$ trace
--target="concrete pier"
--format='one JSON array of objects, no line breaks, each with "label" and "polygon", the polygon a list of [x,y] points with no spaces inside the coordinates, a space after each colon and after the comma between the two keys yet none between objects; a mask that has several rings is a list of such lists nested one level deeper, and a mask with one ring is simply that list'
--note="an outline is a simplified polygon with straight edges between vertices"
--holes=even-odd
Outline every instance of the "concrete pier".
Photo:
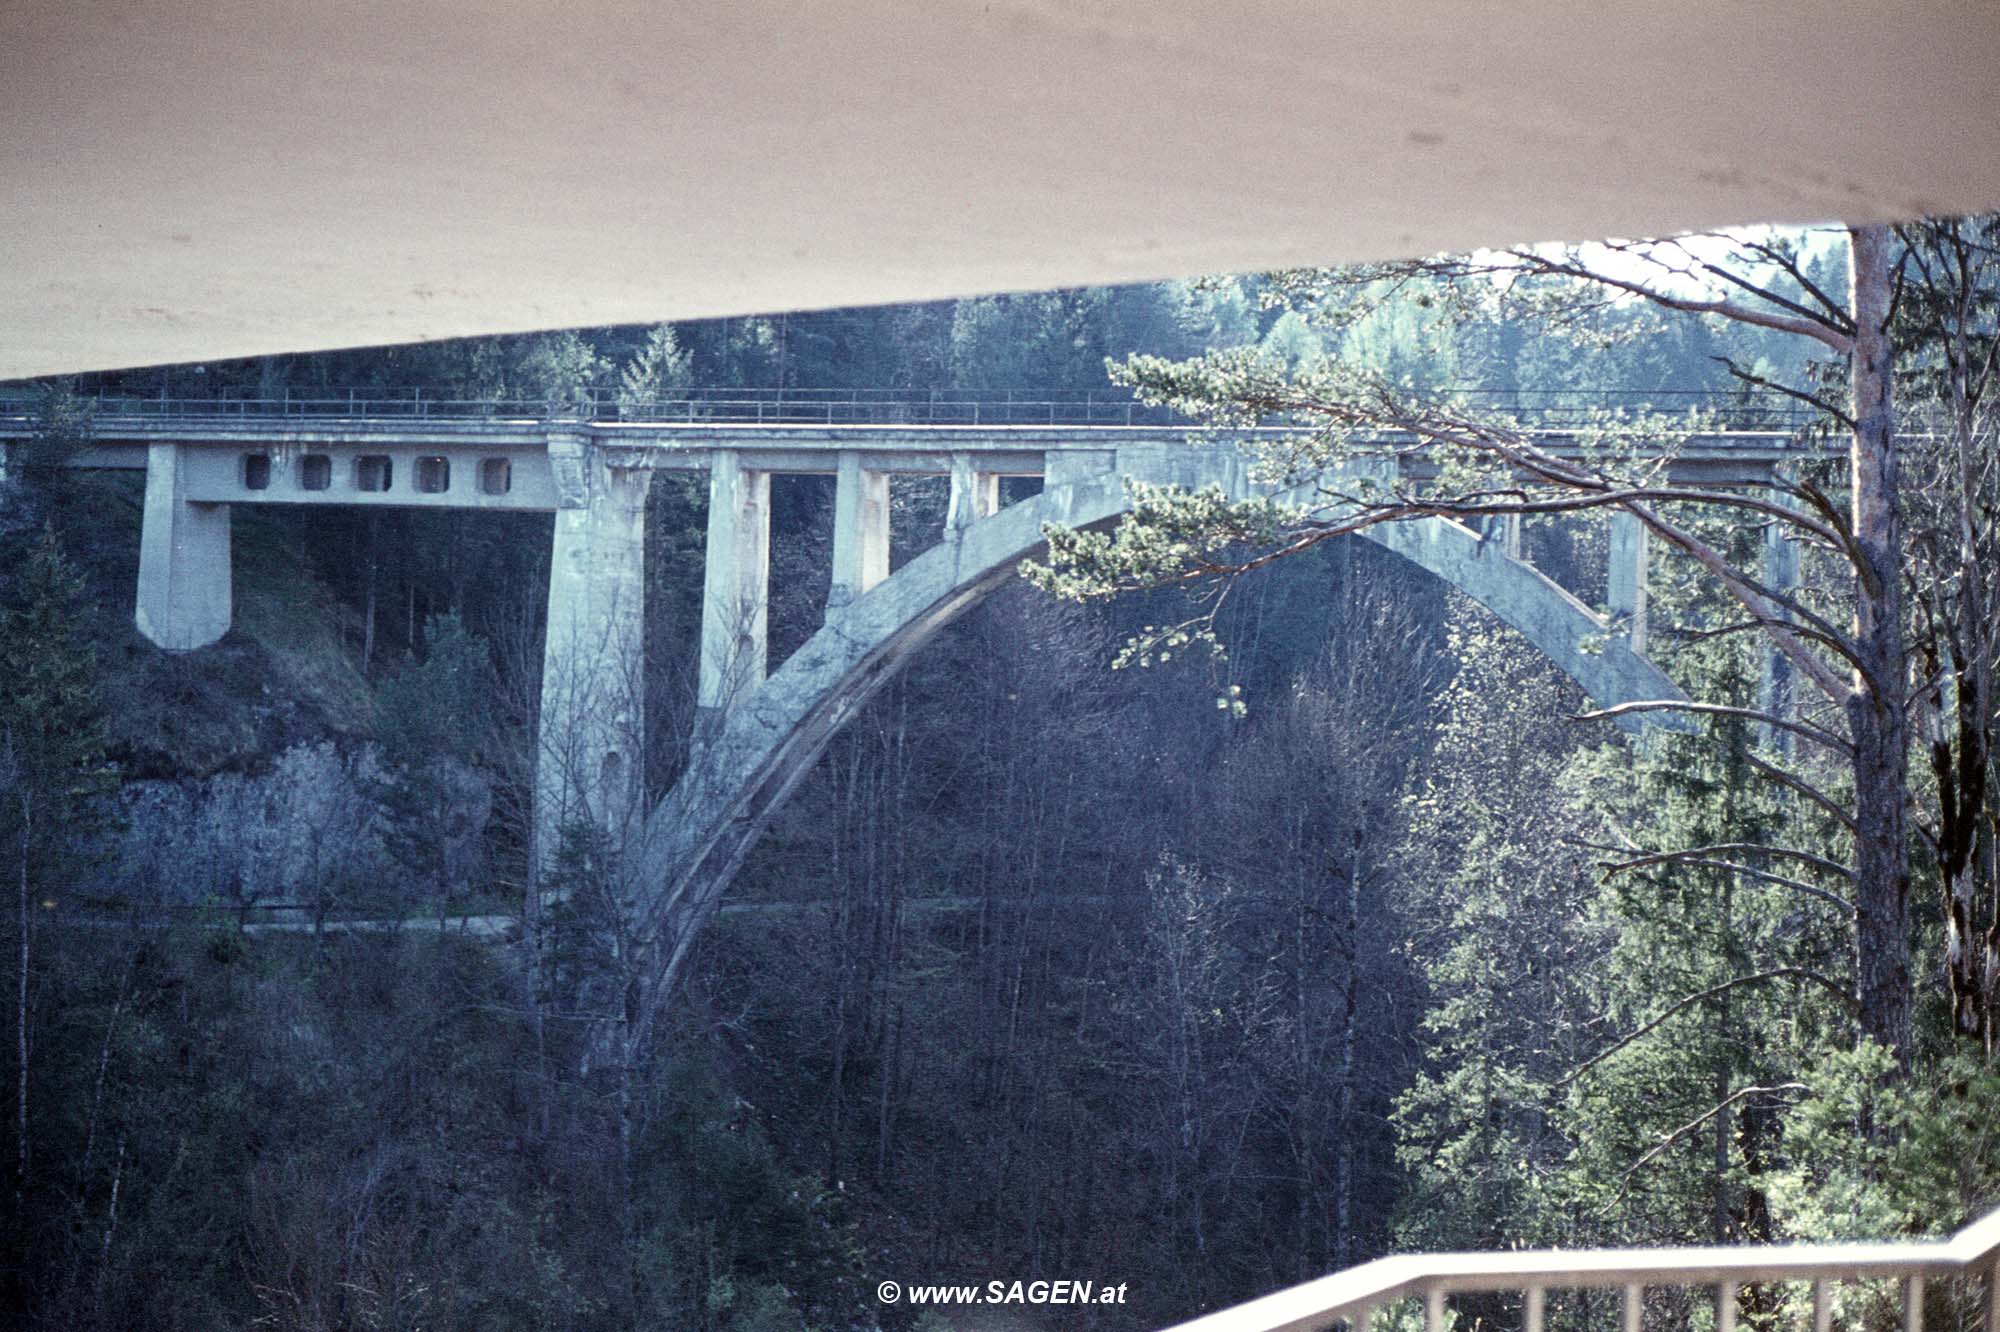
[{"label": "concrete pier", "polygon": [[890,544],[889,474],[864,468],[859,452],[843,450],[837,461],[831,584],[828,602],[829,613],[843,607],[888,577]]},{"label": "concrete pier", "polygon": [[[1800,575],[1799,547],[1785,523],[1773,519],[1764,529],[1761,556],[1761,577],[1768,589],[1788,595],[1797,589]],[[1767,638],[1762,639],[1763,659],[1759,706],[1766,714],[1789,719],[1794,709],[1794,666]],[[1778,727],[1766,726],[1763,731],[1766,742],[1782,750],[1789,747],[1790,733]],[[1772,502],[1789,508],[1796,502],[1789,490],[1774,485],[1763,493]]]},{"label": "concrete pier", "polygon": [[231,521],[229,504],[189,500],[189,468],[186,447],[178,442],[155,442],[148,445],[135,621],[142,635],[168,651],[187,651],[214,643],[228,631],[232,618]]},{"label": "concrete pier", "polygon": [[951,455],[950,486],[946,525],[948,531],[961,531],[980,519],[991,516],[999,510],[999,474],[977,470],[972,453],[960,451]]},{"label": "concrete pier", "polygon": [[552,429],[549,448],[558,494],[551,558],[537,763],[536,864],[546,870],[565,825],[589,820],[619,842],[642,814],[644,737],[645,506],[652,472],[612,466],[578,434]]},{"label": "concrete pier", "polygon": [[1624,628],[1631,653],[1641,654],[1645,652],[1648,631],[1646,589],[1648,557],[1648,532],[1639,519],[1624,511],[1613,511],[1610,526],[1607,605],[1613,625]]},{"label": "concrete pier", "polygon": [[712,453],[697,707],[710,717],[725,712],[764,682],[766,676],[770,515],[770,472],[748,469],[737,450],[717,449]]}]

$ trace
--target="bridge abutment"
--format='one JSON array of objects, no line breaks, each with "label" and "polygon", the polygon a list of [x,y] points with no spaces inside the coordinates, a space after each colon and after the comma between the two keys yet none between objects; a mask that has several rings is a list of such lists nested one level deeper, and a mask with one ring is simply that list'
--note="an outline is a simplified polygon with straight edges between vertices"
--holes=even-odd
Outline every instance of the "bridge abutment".
[{"label": "bridge abutment", "polygon": [[186,447],[178,442],[155,442],[148,445],[135,616],[136,627],[149,640],[168,651],[187,651],[213,644],[229,630],[232,616],[231,523],[230,505],[189,500]]},{"label": "bridge abutment", "polygon": [[551,557],[537,758],[534,858],[539,871],[550,866],[565,826],[587,820],[618,841],[642,814],[644,735],[645,510],[651,470],[610,466],[580,433],[551,428],[549,450],[558,496]]}]

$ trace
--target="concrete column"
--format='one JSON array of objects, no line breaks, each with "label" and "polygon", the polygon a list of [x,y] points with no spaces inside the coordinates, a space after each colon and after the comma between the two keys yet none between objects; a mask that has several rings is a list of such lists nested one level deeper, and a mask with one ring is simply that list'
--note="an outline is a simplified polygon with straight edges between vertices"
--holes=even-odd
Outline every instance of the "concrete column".
[{"label": "concrete column", "polygon": [[1512,558],[1520,558],[1522,549],[1521,528],[1521,514],[1486,514],[1471,521],[1480,535],[1482,543],[1490,541],[1497,543],[1503,553]]},{"label": "concrete column", "polygon": [[724,712],[765,679],[769,556],[770,474],[745,469],[736,450],[718,449],[713,452],[705,570],[698,706],[714,716]]},{"label": "concrete column", "polygon": [[839,456],[836,484],[831,586],[828,602],[829,612],[845,606],[887,577],[889,565],[889,494],[887,474],[863,469],[859,453],[844,450]]},{"label": "concrete column", "polygon": [[962,530],[980,519],[996,513],[999,506],[999,475],[975,471],[971,453],[957,452],[952,455],[950,495],[946,528],[948,533]]},{"label": "concrete column", "polygon": [[[1782,523],[1773,520],[1764,528],[1761,577],[1766,586],[1779,593],[1795,592],[1799,580],[1799,548],[1792,535]],[[1760,685],[1760,708],[1773,716],[1789,718],[1794,710],[1793,664],[1766,638],[1763,643],[1763,667]],[[1779,728],[1766,726],[1763,731],[1766,742],[1781,749],[1788,748],[1790,733]],[[1774,485],[1766,491],[1765,498],[1776,504],[1792,508],[1796,498],[1786,490]]]},{"label": "concrete column", "polygon": [[643,815],[644,694],[645,506],[651,471],[607,467],[577,431],[551,436],[550,453],[557,475],[559,504],[554,523],[538,746],[536,809],[536,864],[546,869],[558,846],[562,827],[581,820],[597,824],[618,844]]},{"label": "concrete column", "polygon": [[169,651],[186,651],[214,643],[229,630],[232,614],[230,508],[226,504],[190,502],[185,498],[187,461],[180,444],[168,442],[149,445],[135,616],[137,627],[148,640]]},{"label": "concrete column", "polygon": [[1607,603],[1614,625],[1622,625],[1627,631],[1629,648],[1635,653],[1644,654],[1647,640],[1646,584],[1648,555],[1648,534],[1643,524],[1635,517],[1621,510],[1614,510],[1611,516]]}]

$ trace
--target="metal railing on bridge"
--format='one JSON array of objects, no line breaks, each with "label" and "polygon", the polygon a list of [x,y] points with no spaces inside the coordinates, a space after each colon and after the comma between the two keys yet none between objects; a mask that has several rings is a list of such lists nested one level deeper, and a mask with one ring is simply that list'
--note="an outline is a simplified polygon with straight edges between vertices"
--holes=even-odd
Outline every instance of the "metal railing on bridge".
[{"label": "metal railing on bridge", "polygon": [[[1422,1301],[1424,1332],[1446,1332],[1451,1296],[1500,1295],[1511,1301],[1522,1332],[1542,1332],[1552,1318],[1550,1297],[1614,1291],[1621,1332],[1643,1332],[1650,1293],[1680,1292],[1679,1304],[1712,1300],[1712,1332],[1732,1332],[1739,1319],[1739,1300],[1746,1289],[1808,1283],[1813,1332],[1831,1332],[1839,1285],[1886,1279],[1900,1284],[1893,1297],[1882,1294],[1903,1332],[1923,1332],[1926,1285],[1966,1280],[1970,1288],[1955,1292],[1959,1310],[1979,1309],[1977,1285],[1984,1285],[1983,1311],[1968,1327],[2000,1332],[2000,1211],[1995,1211],[1944,1241],[1813,1245],[1521,1251],[1397,1256],[1386,1258],[1202,1317],[1176,1327],[1170,1332],[1314,1332],[1344,1323],[1349,1332],[1367,1332],[1408,1300]],[[1891,1319],[1843,1319],[1843,1325],[1879,1326]],[[1684,1315],[1671,1320],[1678,1329],[1691,1325]]]},{"label": "metal railing on bridge", "polygon": [[[225,393],[212,396],[138,395],[102,390],[76,395],[102,414],[184,417],[491,418],[516,419],[573,416],[596,421],[858,425],[1192,426],[1190,417],[1119,394],[1048,395],[994,394],[951,389],[926,392],[888,389],[732,388],[683,390],[637,401],[605,389],[590,389],[559,399],[467,395],[432,388],[361,387],[283,390],[276,395]],[[1587,390],[1529,393],[1467,388],[1456,395],[1470,408],[1507,416],[1536,429],[1575,429],[1618,417],[1701,415],[1710,429],[1796,432],[1815,422],[1814,412],[1796,400],[1774,392],[1714,392],[1702,390]],[[37,409],[41,390],[0,386],[0,415],[26,415]],[[1293,424],[1274,416],[1265,424]]]}]

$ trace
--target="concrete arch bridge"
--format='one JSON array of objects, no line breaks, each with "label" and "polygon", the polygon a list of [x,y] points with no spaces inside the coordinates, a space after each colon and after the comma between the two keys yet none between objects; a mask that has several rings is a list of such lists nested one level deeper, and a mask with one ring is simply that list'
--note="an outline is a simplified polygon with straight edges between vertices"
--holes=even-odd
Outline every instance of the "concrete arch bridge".
[{"label": "concrete arch bridge", "polygon": [[[146,488],[135,618],[145,636],[168,650],[188,651],[218,640],[230,627],[230,509],[238,504],[332,504],[554,512],[536,822],[544,847],[562,821],[588,816],[623,842],[643,928],[671,975],[777,807],[797,786],[830,739],[915,651],[1043,548],[1045,524],[1085,527],[1110,523],[1131,508],[1127,482],[1218,488],[1234,499],[1262,495],[1237,444],[1194,442],[1173,426],[674,423],[398,416],[317,418],[269,414],[108,413],[95,418],[93,446],[79,465],[144,469]],[[1522,558],[1516,528],[1482,532],[1438,517],[1373,527],[1362,534],[1465,592],[1526,636],[1601,706],[1681,696],[1645,655],[1644,529],[1617,515],[1604,603],[1590,607]],[[706,471],[710,488],[699,687],[700,739],[677,786],[648,808],[639,781],[645,495],[655,471]],[[833,569],[823,627],[775,671],[766,670],[771,477],[786,473],[835,478]],[[1692,439],[1674,464],[1679,476],[1713,485],[1759,487],[1801,452],[1786,435],[1745,433]],[[892,477],[948,476],[948,518],[935,543],[890,574],[888,500]],[[1002,478],[1039,477],[1040,492],[1002,505]],[[30,422],[0,419],[0,440],[26,437]]]}]

